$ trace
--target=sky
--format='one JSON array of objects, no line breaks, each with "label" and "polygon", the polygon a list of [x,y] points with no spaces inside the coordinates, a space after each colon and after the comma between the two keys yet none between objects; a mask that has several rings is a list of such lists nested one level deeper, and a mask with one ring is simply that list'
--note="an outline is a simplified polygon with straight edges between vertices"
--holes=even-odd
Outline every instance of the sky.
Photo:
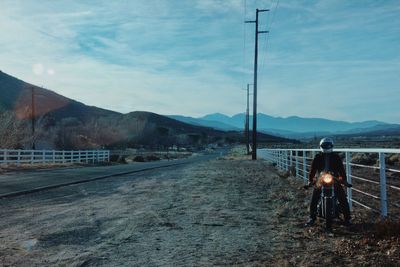
[{"label": "sky", "polygon": [[246,107],[246,85],[253,82],[254,44],[255,24],[245,24],[244,20],[255,20],[255,8],[271,10],[260,14],[260,30],[269,30],[268,34],[259,34],[258,111],[274,116],[320,117],[329,119],[351,121],[378,120],[400,124],[400,1],[358,0],[303,0],[114,0],[75,0],[0,0],[0,70],[23,80],[52,90],[67,97],[92,105],[124,113],[141,110],[167,115],[177,114],[196,117],[215,112],[231,115],[244,112]]}]

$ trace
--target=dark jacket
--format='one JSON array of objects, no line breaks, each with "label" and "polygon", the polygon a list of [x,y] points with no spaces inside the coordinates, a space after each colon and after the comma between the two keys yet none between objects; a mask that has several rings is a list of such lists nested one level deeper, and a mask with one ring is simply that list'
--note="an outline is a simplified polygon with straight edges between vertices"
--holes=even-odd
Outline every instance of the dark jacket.
[{"label": "dark jacket", "polygon": [[346,182],[347,178],[343,163],[341,159],[338,154],[334,153],[328,153],[326,154],[322,153],[318,153],[313,160],[310,173],[309,174],[309,181],[312,182],[317,172],[321,173],[320,172],[325,170],[325,160],[324,156],[328,156],[328,165],[327,170],[333,173],[334,176],[343,178],[342,179],[342,181]]}]

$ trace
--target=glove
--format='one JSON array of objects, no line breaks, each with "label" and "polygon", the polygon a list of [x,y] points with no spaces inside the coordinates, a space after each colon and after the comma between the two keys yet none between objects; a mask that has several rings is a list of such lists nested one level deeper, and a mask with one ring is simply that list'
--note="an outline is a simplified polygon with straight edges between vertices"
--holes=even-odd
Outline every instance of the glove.
[{"label": "glove", "polygon": [[309,180],[308,184],[303,186],[304,189],[308,189],[308,188],[313,186],[315,183],[316,182],[310,182]]},{"label": "glove", "polygon": [[346,181],[343,181],[343,183],[346,187],[351,188],[352,186],[352,184],[350,184]]}]

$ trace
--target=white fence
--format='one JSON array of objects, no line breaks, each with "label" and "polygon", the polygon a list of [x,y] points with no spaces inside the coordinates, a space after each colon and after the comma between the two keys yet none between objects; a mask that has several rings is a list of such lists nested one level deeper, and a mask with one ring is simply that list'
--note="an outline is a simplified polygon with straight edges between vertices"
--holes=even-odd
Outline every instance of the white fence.
[{"label": "white fence", "polygon": [[[398,165],[400,162],[392,160],[393,156],[400,156],[400,149],[335,149],[334,152],[338,152],[344,159],[344,164],[347,176],[347,181],[354,186],[347,189],[347,195],[351,210],[353,203],[373,211],[379,212],[382,217],[387,217],[390,209],[390,214],[397,218],[400,214],[400,204],[398,203],[400,199],[400,170]],[[320,151],[317,149],[259,149],[258,155],[263,158],[276,164],[277,167],[282,170],[291,171],[295,176],[303,179],[305,183],[308,181],[308,176],[313,158]],[[356,157],[365,156],[364,159],[369,162],[366,164],[357,163]]]},{"label": "white fence", "polygon": [[0,164],[5,165],[14,164],[18,165],[23,164],[54,164],[77,163],[86,163],[105,162],[109,162],[110,156],[110,151],[106,150],[89,150],[67,151],[45,150],[20,150],[0,149]]}]

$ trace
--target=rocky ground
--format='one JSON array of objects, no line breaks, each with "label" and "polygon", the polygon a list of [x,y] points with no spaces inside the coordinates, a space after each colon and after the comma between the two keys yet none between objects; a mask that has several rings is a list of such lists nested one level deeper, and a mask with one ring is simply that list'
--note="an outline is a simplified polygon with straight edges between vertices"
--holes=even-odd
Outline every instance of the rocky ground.
[{"label": "rocky ground", "polygon": [[387,222],[375,224],[375,217],[355,206],[353,229],[347,229],[338,222],[330,234],[325,231],[322,222],[311,228],[304,228],[311,191],[305,191],[300,180],[277,172],[270,164],[262,160],[252,161],[239,150],[234,150],[228,155],[211,161],[144,173],[52,190],[16,198],[0,200],[0,266],[7,266],[309,266],[398,266],[400,262],[400,224]]}]

